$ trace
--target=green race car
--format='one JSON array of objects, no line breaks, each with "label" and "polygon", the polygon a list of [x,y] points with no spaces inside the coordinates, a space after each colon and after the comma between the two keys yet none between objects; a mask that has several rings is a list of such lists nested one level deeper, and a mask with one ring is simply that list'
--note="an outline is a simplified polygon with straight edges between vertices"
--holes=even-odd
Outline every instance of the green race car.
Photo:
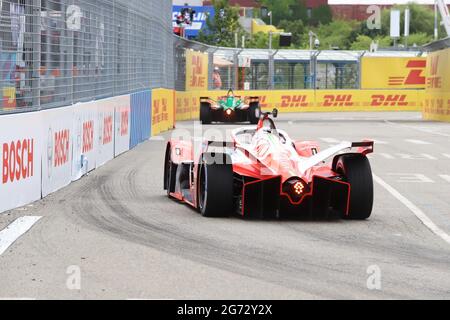
[{"label": "green race car", "polygon": [[258,123],[261,115],[261,109],[259,105],[259,98],[253,97],[248,98],[248,103],[239,97],[235,96],[233,90],[230,89],[226,97],[215,101],[207,97],[200,98],[200,121],[205,125],[211,124],[213,122],[249,122],[255,125]]}]

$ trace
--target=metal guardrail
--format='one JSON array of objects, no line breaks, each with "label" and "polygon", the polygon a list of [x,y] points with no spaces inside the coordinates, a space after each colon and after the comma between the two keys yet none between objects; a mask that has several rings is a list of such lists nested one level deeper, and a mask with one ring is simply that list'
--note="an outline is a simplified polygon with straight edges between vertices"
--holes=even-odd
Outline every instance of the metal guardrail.
[{"label": "metal guardrail", "polygon": [[174,88],[173,40],[171,19],[172,9],[171,1],[161,0],[1,0],[0,8],[0,112],[22,112],[69,105],[77,102],[86,101],[129,93],[146,89],[162,87]]}]

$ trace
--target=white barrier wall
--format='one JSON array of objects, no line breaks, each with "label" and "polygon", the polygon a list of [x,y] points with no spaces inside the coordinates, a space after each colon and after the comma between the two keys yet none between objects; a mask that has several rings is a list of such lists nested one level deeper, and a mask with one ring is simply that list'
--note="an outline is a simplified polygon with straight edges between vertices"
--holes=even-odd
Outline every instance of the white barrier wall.
[{"label": "white barrier wall", "polygon": [[130,148],[130,140],[131,118],[131,95],[127,95],[113,98],[115,107],[115,117],[116,121],[115,126],[115,157],[129,150]]},{"label": "white barrier wall", "polygon": [[73,132],[73,123],[74,107],[68,107],[50,110],[42,111],[41,114],[43,126],[42,127],[42,135],[43,139],[42,148],[42,196],[44,197],[70,184],[72,180],[72,162]]},{"label": "white barrier wall", "polygon": [[97,108],[98,116],[97,145],[96,169],[98,168],[114,158],[114,145],[115,105],[115,98],[111,98],[98,101],[96,106]]},{"label": "white barrier wall", "polygon": [[0,116],[0,162],[1,166],[0,185],[0,213],[12,209],[28,204],[57,191],[130,149],[131,115],[131,95],[126,95],[85,103],[81,103],[67,107],[36,112]]},{"label": "white barrier wall", "polygon": [[0,116],[0,145],[1,165],[0,188],[0,212],[8,210],[22,206],[37,200],[41,198],[41,166],[42,134],[42,113],[37,112],[14,115]]},{"label": "white barrier wall", "polygon": [[72,180],[75,181],[96,168],[96,163],[98,152],[98,147],[99,137],[98,133],[99,121],[98,109],[97,107],[100,101],[78,104],[74,105],[73,130],[73,137]]}]

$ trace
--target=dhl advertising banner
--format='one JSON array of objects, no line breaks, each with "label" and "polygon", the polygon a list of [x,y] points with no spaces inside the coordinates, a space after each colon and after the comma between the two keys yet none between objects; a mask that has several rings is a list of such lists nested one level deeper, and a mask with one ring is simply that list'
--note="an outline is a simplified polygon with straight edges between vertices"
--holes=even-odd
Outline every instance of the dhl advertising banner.
[{"label": "dhl advertising banner", "polygon": [[186,50],[186,91],[191,91],[208,90],[208,54],[203,53],[190,50]]},{"label": "dhl advertising banner", "polygon": [[151,117],[152,131],[152,136],[155,136],[163,132],[173,129],[175,125],[175,114],[176,110],[175,105],[175,93],[173,90],[165,89],[156,89],[152,91],[152,110]]},{"label": "dhl advertising banner", "polygon": [[420,99],[422,90],[401,90],[397,91],[381,90],[334,90],[332,91],[316,91],[316,105],[313,111],[335,112],[344,111],[365,111],[369,112],[376,111],[421,111],[421,101]]},{"label": "dhl advertising banner", "polygon": [[0,212],[5,211],[19,207],[40,199],[41,197],[41,177],[42,139],[42,114],[38,112],[13,115],[4,115],[0,116],[0,162],[1,166],[0,183]]},{"label": "dhl advertising banner", "polygon": [[361,63],[361,72],[362,80],[361,87],[363,89],[424,89],[426,82],[426,75],[427,59],[422,57],[407,58],[403,57],[394,58],[392,57],[363,57]]},{"label": "dhl advertising banner", "polygon": [[[263,110],[271,110],[276,108],[282,113],[313,112],[385,111],[421,111],[421,98],[423,90],[402,90],[398,91],[384,90],[327,90],[321,91],[305,90],[293,91],[237,91],[236,95],[241,96],[244,100],[248,97],[258,97],[260,100],[260,105]],[[177,92],[176,97],[176,119],[179,121],[193,119],[197,119],[199,116],[200,97],[208,97],[214,100],[225,97],[226,91],[202,91],[200,92]]]},{"label": "dhl advertising banner", "polygon": [[450,68],[450,49],[446,49],[429,54],[428,59],[426,90],[423,96],[423,111],[424,119],[429,120],[442,121],[446,121],[450,122],[450,76],[449,72]]},{"label": "dhl advertising banner", "polygon": [[74,107],[66,107],[42,111],[43,126],[42,163],[42,196],[44,197],[70,184],[72,180],[72,150],[73,142],[72,138]]}]

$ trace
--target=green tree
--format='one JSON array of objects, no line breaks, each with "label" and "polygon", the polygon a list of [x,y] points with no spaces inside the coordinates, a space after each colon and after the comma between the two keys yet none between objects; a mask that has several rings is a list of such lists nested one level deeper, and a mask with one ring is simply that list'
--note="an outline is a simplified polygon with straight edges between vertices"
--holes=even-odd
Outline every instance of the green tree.
[{"label": "green tree", "polygon": [[420,46],[422,46],[428,43],[432,42],[433,38],[434,37],[425,33],[412,33],[408,38],[408,45],[411,46],[415,45]]},{"label": "green tree", "polygon": [[[401,17],[401,25],[404,26],[404,10],[409,7],[411,15],[410,32],[411,34],[418,33],[424,33],[428,35],[434,35],[434,11],[427,6],[420,5],[412,3],[407,6],[403,5],[398,5],[394,7],[402,12]],[[390,35],[390,9],[385,9],[382,13],[382,35]]]},{"label": "green tree", "polygon": [[240,38],[245,32],[239,23],[239,7],[231,7],[228,0],[213,0],[213,4],[215,11],[214,17],[208,17],[206,31],[201,31],[198,37],[198,41],[208,44],[213,45],[227,47],[235,47],[235,35],[237,32]]},{"label": "green tree", "polygon": [[333,18],[331,9],[329,5],[322,5],[318,7],[313,9],[312,12],[310,21],[309,21],[311,25],[317,25],[321,24],[324,25],[328,24],[332,21],[332,17]]},{"label": "green tree", "polygon": [[352,43],[350,49],[353,50],[369,50],[371,45],[373,41],[378,42],[378,46],[382,48],[390,47],[392,45],[392,41],[389,36],[383,37],[378,37],[372,38],[368,36],[364,35],[359,35],[356,40]]},{"label": "green tree", "polygon": [[[321,49],[339,48],[340,49],[349,49],[351,45],[355,39],[355,31],[358,27],[358,23],[354,21],[335,20],[330,23],[325,25],[321,25],[315,29],[315,32],[318,36],[321,43]],[[309,46],[309,40],[307,40],[307,47]],[[309,38],[307,33],[304,37]]]}]

